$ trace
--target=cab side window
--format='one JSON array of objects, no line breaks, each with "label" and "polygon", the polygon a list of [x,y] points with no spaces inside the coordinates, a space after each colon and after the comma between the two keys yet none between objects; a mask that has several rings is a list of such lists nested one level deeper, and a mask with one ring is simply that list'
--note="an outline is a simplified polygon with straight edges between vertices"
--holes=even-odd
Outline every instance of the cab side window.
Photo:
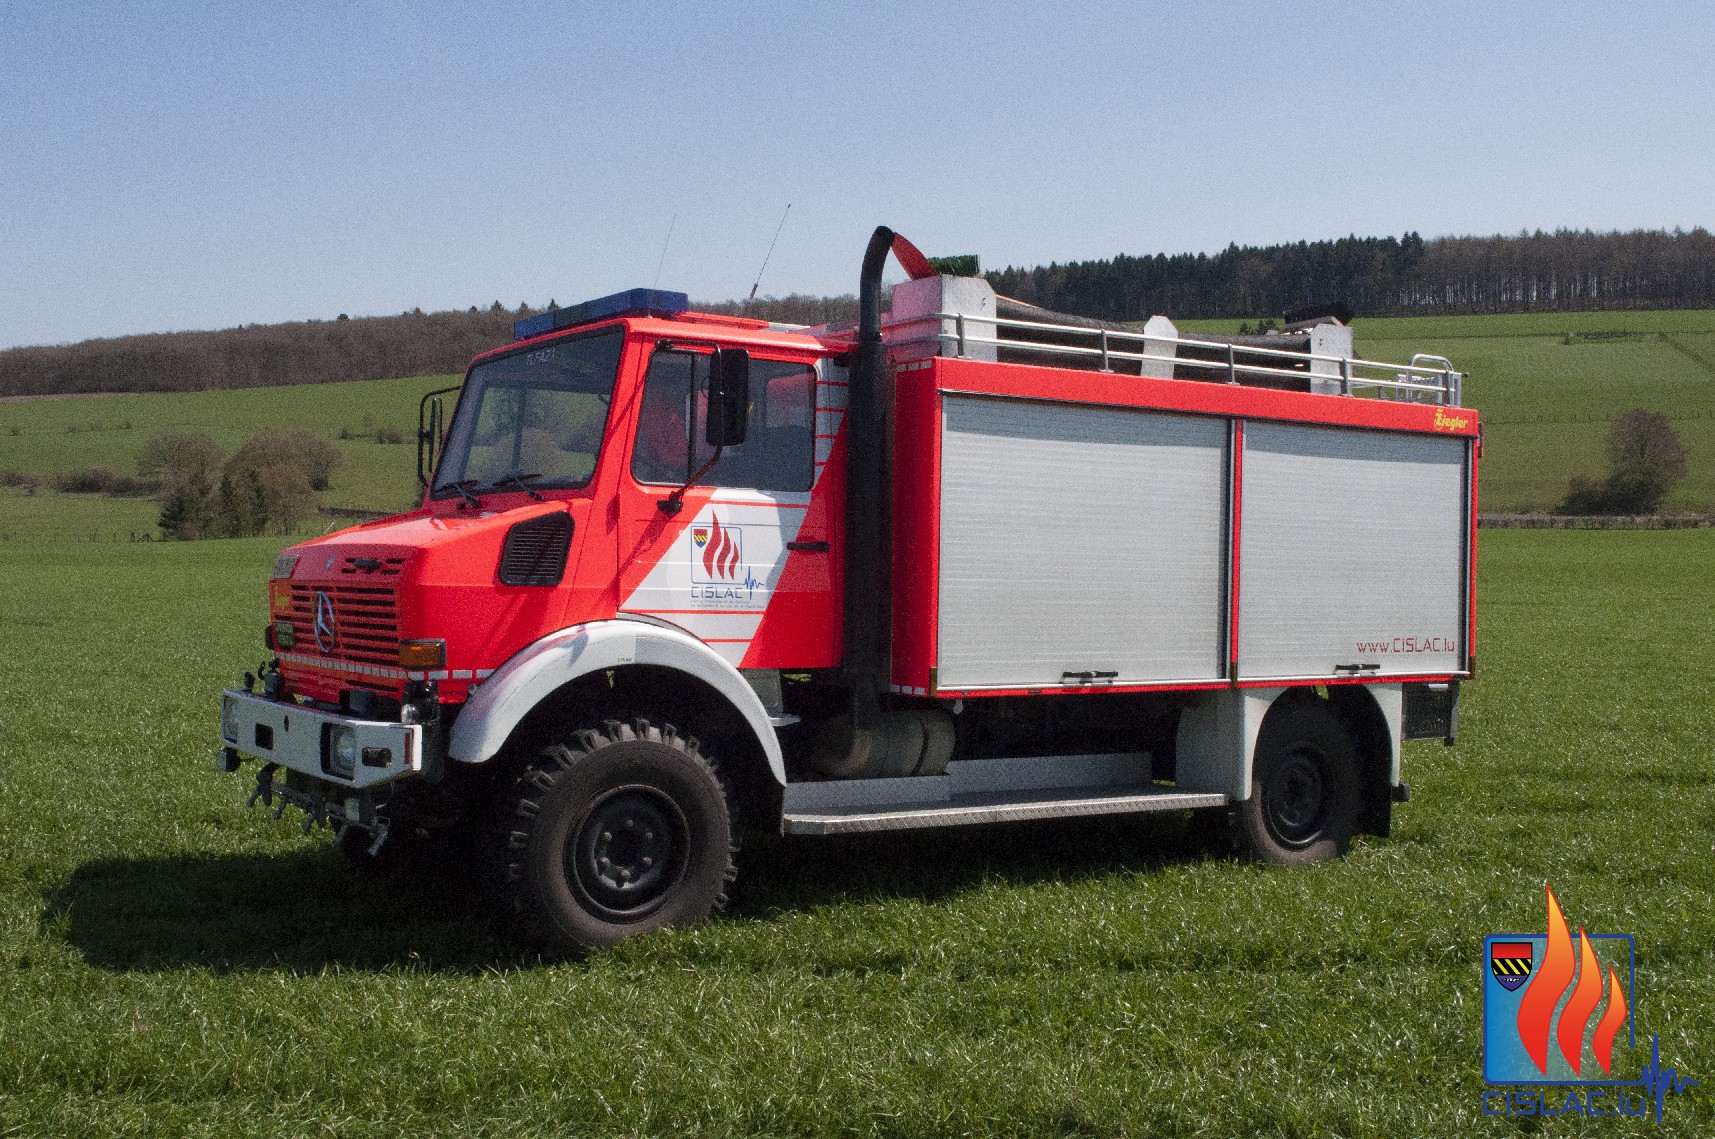
[{"label": "cab side window", "polygon": [[[702,479],[703,484],[773,491],[809,491],[813,477],[813,410],[814,370],[810,365],[753,358],[745,442],[723,448],[720,459]],[[634,477],[644,484],[681,486],[713,456],[705,431],[710,356],[705,352],[682,348],[658,349],[653,353],[647,374],[632,467]]]}]

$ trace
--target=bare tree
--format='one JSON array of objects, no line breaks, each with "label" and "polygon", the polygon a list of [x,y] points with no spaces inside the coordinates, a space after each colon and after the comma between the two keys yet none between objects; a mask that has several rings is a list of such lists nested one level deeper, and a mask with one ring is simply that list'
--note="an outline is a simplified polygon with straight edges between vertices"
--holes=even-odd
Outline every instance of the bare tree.
[{"label": "bare tree", "polygon": [[1612,420],[1607,445],[1610,470],[1606,480],[1599,483],[1583,476],[1572,478],[1567,495],[1555,513],[1573,515],[1616,514],[1645,514],[1653,512],[1686,472],[1685,450],[1665,414],[1634,408]]}]

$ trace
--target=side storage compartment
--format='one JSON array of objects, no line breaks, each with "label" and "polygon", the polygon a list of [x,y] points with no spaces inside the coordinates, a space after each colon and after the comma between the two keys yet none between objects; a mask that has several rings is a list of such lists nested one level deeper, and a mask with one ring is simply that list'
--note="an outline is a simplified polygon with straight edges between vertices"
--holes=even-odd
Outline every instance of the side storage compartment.
[{"label": "side storage compartment", "polygon": [[1221,417],[944,393],[941,406],[936,654],[939,690],[1062,689],[1104,684],[1204,682],[1222,678],[1229,424]]},{"label": "side storage compartment", "polygon": [[1455,674],[1464,671],[1469,527],[1469,444],[1467,438],[1389,431],[1246,421],[1244,435],[1239,542],[1239,677],[1243,680],[1309,680],[1359,676]]}]

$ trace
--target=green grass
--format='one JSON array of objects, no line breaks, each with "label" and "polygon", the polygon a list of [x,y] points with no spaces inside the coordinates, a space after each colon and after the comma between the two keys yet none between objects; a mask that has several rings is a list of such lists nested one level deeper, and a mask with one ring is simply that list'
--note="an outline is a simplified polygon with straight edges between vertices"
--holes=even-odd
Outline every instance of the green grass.
[{"label": "green grass", "polygon": [[111,543],[135,540],[146,534],[152,539],[158,535],[157,522],[159,508],[151,498],[112,498],[96,495],[61,495],[44,489],[32,496],[11,488],[0,488],[0,543],[19,542],[83,541]]},{"label": "green grass", "polygon": [[[279,540],[137,545],[0,543],[0,1088],[0,1135],[1080,1135],[1463,1136],[1516,1130],[1479,1116],[1481,943],[1485,934],[1544,928],[1542,882],[1551,881],[1575,924],[1638,936],[1638,1039],[1659,1032],[1664,1063],[1715,1082],[1715,804],[1710,796],[1715,683],[1702,665],[1715,651],[1715,532],[1483,532],[1478,680],[1467,689],[1459,748],[1413,743],[1405,760],[1414,798],[1397,809],[1394,838],[1361,842],[1346,860],[1290,873],[1200,857],[1175,820],[1086,822],[916,836],[762,844],[746,852],[733,914],[693,930],[650,937],[579,964],[541,964],[497,936],[472,884],[451,861],[367,878],[347,870],[324,836],[243,808],[244,784],[211,770],[216,690],[258,659],[264,580]],[[1709,1135],[1715,1123],[1708,1087],[1670,1103],[1662,1135]],[[1545,1134],[1611,1134],[1614,1121],[1553,1120]]]}]

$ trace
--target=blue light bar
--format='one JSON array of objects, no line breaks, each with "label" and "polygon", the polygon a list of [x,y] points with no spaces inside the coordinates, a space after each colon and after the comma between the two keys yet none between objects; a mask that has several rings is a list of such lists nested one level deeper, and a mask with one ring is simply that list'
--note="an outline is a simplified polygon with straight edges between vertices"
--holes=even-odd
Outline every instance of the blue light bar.
[{"label": "blue light bar", "polygon": [[626,291],[518,320],[514,326],[515,340],[523,340],[579,325],[621,316],[643,316],[672,317],[688,310],[688,297],[686,293],[644,288],[635,288]]}]

